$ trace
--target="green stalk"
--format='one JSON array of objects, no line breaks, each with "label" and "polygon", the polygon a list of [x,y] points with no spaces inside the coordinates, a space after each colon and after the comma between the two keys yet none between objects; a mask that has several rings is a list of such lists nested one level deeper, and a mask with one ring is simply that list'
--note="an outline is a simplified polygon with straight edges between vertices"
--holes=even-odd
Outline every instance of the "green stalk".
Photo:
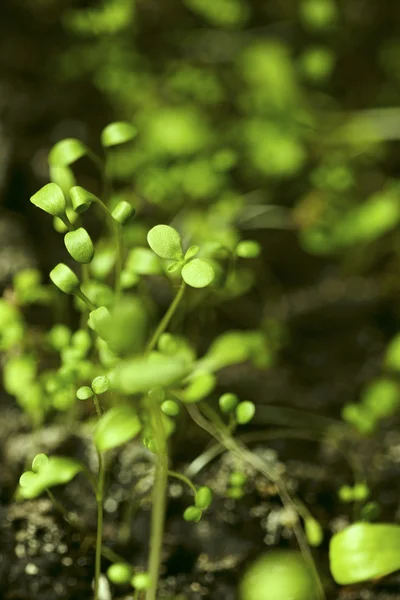
[{"label": "green stalk", "polygon": [[161,334],[165,331],[168,326],[170,321],[183,297],[186,285],[182,280],[179,290],[170,306],[153,335],[148,344],[146,350],[146,354],[150,353],[155,347]]},{"label": "green stalk", "polygon": [[[151,407],[151,419],[156,445],[157,453],[157,457],[154,486],[152,492],[152,510],[150,544],[150,552],[148,564],[148,571],[150,578],[150,587],[146,593],[146,600],[156,600],[160,567],[164,527],[166,503],[166,494],[168,479],[168,451],[167,442],[162,420],[162,414],[159,406],[155,405]],[[178,292],[153,335],[149,341],[144,354],[148,355],[155,347],[161,334],[165,331],[169,324],[182,299],[186,284],[182,282]]]},{"label": "green stalk", "polygon": [[146,593],[146,600],[156,600],[160,567],[166,504],[166,494],[168,475],[168,451],[166,438],[162,420],[162,414],[159,406],[153,406],[151,412],[152,425],[155,437],[157,452],[157,458],[155,476],[155,480],[152,492],[152,512],[150,542],[150,553],[148,565],[148,571],[150,578],[150,587]]},{"label": "green stalk", "polygon": [[122,232],[122,228],[120,224],[113,217],[111,213],[106,205],[101,199],[97,198],[96,202],[101,208],[105,214],[110,224],[110,227],[116,243],[117,249],[116,261],[115,270],[115,278],[114,283],[116,296],[119,297],[121,292],[121,275],[123,264],[124,254]]},{"label": "green stalk", "polygon": [[105,474],[104,461],[102,454],[98,452],[99,465],[98,482],[96,497],[97,505],[97,531],[96,544],[95,567],[94,599],[95,600],[99,600],[99,582],[101,571],[102,542],[103,532],[103,507],[104,485],[104,478]]},{"label": "green stalk", "polygon": [[[95,556],[95,571],[94,594],[94,600],[99,600],[98,591],[99,593],[99,583],[101,571],[101,561],[103,546],[102,548],[103,528],[103,515],[105,468],[104,458],[101,452],[98,450],[98,460],[99,464],[98,469],[98,479],[96,489],[97,515],[96,549]],[[93,400],[98,418],[99,420],[102,416],[102,412],[98,398],[96,394],[93,394]]]}]

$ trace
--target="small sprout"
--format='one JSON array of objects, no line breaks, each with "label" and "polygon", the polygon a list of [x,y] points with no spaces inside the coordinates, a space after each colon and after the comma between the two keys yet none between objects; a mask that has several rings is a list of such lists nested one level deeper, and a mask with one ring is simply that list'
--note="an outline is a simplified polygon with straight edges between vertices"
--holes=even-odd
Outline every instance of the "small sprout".
[{"label": "small sprout", "polygon": [[107,148],[126,143],[130,141],[135,138],[138,133],[136,127],[132,124],[128,122],[115,122],[111,123],[104,128],[101,134],[101,142],[103,147]]},{"label": "small sprout", "polygon": [[66,203],[64,195],[60,187],[54,183],[49,183],[43,187],[29,199],[35,206],[56,217],[65,218]]},{"label": "small sprout", "polygon": [[71,338],[71,330],[67,326],[60,324],[53,326],[48,335],[48,339],[50,343],[55,349],[59,351],[64,348],[67,347],[70,342]]},{"label": "small sprout", "polygon": [[97,200],[96,196],[89,192],[84,188],[80,186],[75,186],[70,189],[69,193],[74,211],[78,214],[85,212],[90,206],[92,202]]},{"label": "small sprout", "polygon": [[305,521],[305,530],[306,536],[308,541],[311,546],[316,547],[320,546],[323,540],[323,532],[322,528],[318,522],[313,518],[307,518]]},{"label": "small sprout", "polygon": [[243,487],[247,481],[247,478],[245,474],[241,472],[237,471],[230,473],[229,481],[230,485],[236,487]]},{"label": "small sprout", "polygon": [[249,240],[239,242],[236,248],[236,255],[239,257],[248,259],[252,258],[256,258],[260,255],[261,251],[261,247],[258,242]]},{"label": "small sprout", "polygon": [[196,507],[202,510],[205,510],[209,508],[211,504],[213,499],[213,495],[211,490],[208,486],[204,486],[199,488],[196,494],[195,501]]},{"label": "small sprout", "polygon": [[129,583],[132,577],[132,573],[133,569],[129,564],[120,562],[121,563],[116,563],[110,566],[107,571],[107,576],[109,580],[113,583],[117,585],[121,585]]},{"label": "small sprout", "polygon": [[160,404],[165,400],[165,392],[163,388],[159,387],[156,387],[149,390],[148,395],[150,400],[155,403]]},{"label": "small sprout", "polygon": [[255,406],[253,402],[247,401],[243,401],[238,404],[236,408],[236,419],[238,424],[242,425],[246,424],[251,421],[254,416],[255,412]]},{"label": "small sprout", "polygon": [[125,201],[120,201],[117,205],[112,212],[112,216],[120,225],[124,225],[133,218],[136,212],[135,208],[132,205]]},{"label": "small sprout", "polygon": [[89,264],[92,260],[94,256],[94,245],[86,229],[81,228],[67,233],[64,238],[65,245],[69,253],[75,261],[84,264]]},{"label": "small sprout", "polygon": [[43,453],[39,453],[41,454],[36,455],[32,463],[32,470],[34,473],[38,473],[43,467],[45,465],[48,463],[49,459],[47,455]]},{"label": "small sprout", "polygon": [[182,279],[190,286],[196,288],[201,288],[206,287],[211,284],[214,278],[215,274],[213,267],[209,263],[202,259],[196,259],[196,258],[185,264],[182,270]]},{"label": "small sprout", "polygon": [[79,140],[75,138],[67,138],[55,144],[49,154],[49,164],[53,166],[69,166],[88,153],[87,147]]},{"label": "small sprout", "polygon": [[32,499],[37,497],[47,489],[51,487],[67,483],[73,479],[77,474],[81,472],[83,468],[82,464],[75,460],[59,456],[52,456],[46,462],[42,459],[39,460],[40,468],[36,474],[31,471],[25,473],[20,477],[21,494],[24,499]]},{"label": "small sprout", "polygon": [[202,514],[202,510],[196,506],[189,506],[184,512],[183,516],[184,520],[188,521],[189,522],[196,522],[200,521]]},{"label": "small sprout", "polygon": [[105,376],[98,376],[93,380],[91,385],[92,389],[95,394],[100,395],[104,393],[109,389],[110,383],[107,377]]},{"label": "small sprout", "polygon": [[55,285],[63,292],[69,294],[74,294],[80,291],[80,282],[78,278],[72,270],[68,266],[63,263],[59,263],[50,273],[50,278]]},{"label": "small sprout", "polygon": [[137,436],[141,429],[141,423],[136,412],[132,407],[126,406],[116,406],[111,409],[102,416],[98,423],[94,437],[96,446],[99,451],[103,452],[120,446]]},{"label": "small sprout", "polygon": [[190,247],[189,248],[186,252],[184,258],[185,261],[187,261],[191,259],[198,254],[199,250],[200,250],[199,246],[195,245],[194,245]]},{"label": "small sprout", "polygon": [[86,400],[93,397],[94,394],[92,389],[88,386],[82,386],[77,390],[76,395],[79,400]]},{"label": "small sprout", "polygon": [[238,403],[238,398],[235,394],[231,393],[224,393],[219,399],[219,405],[221,412],[226,413],[232,412],[236,407]]},{"label": "small sprout", "polygon": [[341,501],[347,503],[351,502],[354,500],[353,489],[351,486],[345,485],[339,489],[338,496]]},{"label": "small sprout", "polygon": [[358,483],[354,485],[353,492],[353,497],[355,501],[362,501],[366,500],[369,496],[370,495],[370,491],[368,487],[365,483]]},{"label": "small sprout", "polygon": [[131,584],[135,589],[140,591],[142,590],[146,590],[150,587],[151,581],[150,577],[148,573],[138,573],[133,576],[131,580]]},{"label": "small sprout", "polygon": [[167,415],[171,417],[175,417],[179,414],[180,410],[179,404],[173,400],[165,400],[161,405],[161,410]]},{"label": "small sprout", "polygon": [[165,225],[157,225],[150,230],[147,236],[147,240],[150,247],[159,257],[170,260],[179,261],[183,259],[183,254],[181,238],[178,232],[172,227]]}]

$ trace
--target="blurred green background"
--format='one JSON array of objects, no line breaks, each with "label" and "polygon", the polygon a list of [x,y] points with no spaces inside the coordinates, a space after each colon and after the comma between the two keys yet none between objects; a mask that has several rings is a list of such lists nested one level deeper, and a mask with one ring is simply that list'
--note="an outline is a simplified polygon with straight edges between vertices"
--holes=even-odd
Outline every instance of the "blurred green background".
[{"label": "blurred green background", "polygon": [[[398,328],[400,186],[399,161],[400,4],[389,1],[355,0],[111,0],[88,2],[81,0],[9,0],[2,3],[0,26],[0,137],[0,282],[4,288],[20,268],[37,264],[46,274],[64,254],[56,234],[29,203],[29,196],[49,180],[47,154],[54,143],[65,137],[78,137],[98,151],[100,130],[112,120],[132,120],[140,131],[135,143],[112,153],[109,167],[114,179],[115,197],[128,199],[138,207],[141,220],[131,232],[130,244],[143,243],[148,227],[158,222],[173,223],[186,238],[202,244],[217,242],[232,249],[240,239],[255,239],[263,245],[263,257],[250,268],[244,264],[221,310],[227,323],[242,329],[263,326],[282,349],[283,370],[264,377],[263,390],[276,401],[291,402],[312,407],[328,405],[331,397],[335,408],[353,400],[360,386],[379,373],[383,350]],[[102,188],[97,172],[84,158],[74,170],[80,184],[97,193]],[[64,177],[64,186],[73,185],[72,173],[49,173],[53,179]],[[209,324],[211,330],[223,329],[219,318]]]}]

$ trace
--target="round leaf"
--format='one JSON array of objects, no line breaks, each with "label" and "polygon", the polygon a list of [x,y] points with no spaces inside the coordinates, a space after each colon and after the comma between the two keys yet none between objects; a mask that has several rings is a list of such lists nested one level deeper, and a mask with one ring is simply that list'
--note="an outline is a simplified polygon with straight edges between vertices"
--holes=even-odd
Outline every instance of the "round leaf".
[{"label": "round leaf", "polygon": [[104,147],[110,147],[122,144],[130,141],[136,137],[137,133],[137,129],[131,123],[125,122],[115,122],[106,126],[102,132],[101,137],[101,142]]},{"label": "round leaf", "polygon": [[65,236],[64,240],[67,250],[74,260],[82,264],[88,264],[92,261],[94,254],[94,245],[86,229],[82,228],[82,227],[74,231],[68,232]]},{"label": "round leaf", "polygon": [[182,277],[187,284],[192,287],[197,288],[202,288],[208,286],[213,281],[214,277],[214,270],[209,263],[201,259],[194,259],[183,267],[182,272]]},{"label": "round leaf", "polygon": [[87,148],[80,140],[73,138],[67,138],[55,144],[49,154],[49,163],[54,166],[68,166],[87,154]]},{"label": "round leaf", "polygon": [[181,238],[178,232],[173,228],[167,225],[157,225],[149,231],[147,238],[149,245],[156,254],[162,258],[167,259],[180,261],[183,257]]},{"label": "round leaf", "polygon": [[49,183],[43,187],[29,199],[35,206],[56,217],[64,217],[66,208],[66,203],[64,195],[60,187],[55,183]]},{"label": "round leaf", "polygon": [[388,524],[355,523],[333,536],[331,540],[329,553],[330,557],[330,569],[336,582],[342,585],[346,585],[379,578],[400,569],[400,526]]},{"label": "round leaf", "polygon": [[97,426],[94,438],[97,449],[102,452],[115,448],[129,441],[138,435],[141,429],[141,423],[136,412],[132,407],[126,406],[117,406],[108,411],[100,420]]}]

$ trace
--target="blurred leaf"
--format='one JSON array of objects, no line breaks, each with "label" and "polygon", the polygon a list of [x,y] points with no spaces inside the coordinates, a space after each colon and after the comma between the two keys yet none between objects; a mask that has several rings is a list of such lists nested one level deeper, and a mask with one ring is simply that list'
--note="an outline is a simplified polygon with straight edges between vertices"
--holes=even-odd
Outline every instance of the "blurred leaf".
[{"label": "blurred leaf", "polygon": [[96,428],[94,439],[97,449],[102,452],[115,448],[129,441],[138,435],[141,429],[141,423],[136,412],[132,407],[126,406],[118,406],[111,409],[102,416]]}]

